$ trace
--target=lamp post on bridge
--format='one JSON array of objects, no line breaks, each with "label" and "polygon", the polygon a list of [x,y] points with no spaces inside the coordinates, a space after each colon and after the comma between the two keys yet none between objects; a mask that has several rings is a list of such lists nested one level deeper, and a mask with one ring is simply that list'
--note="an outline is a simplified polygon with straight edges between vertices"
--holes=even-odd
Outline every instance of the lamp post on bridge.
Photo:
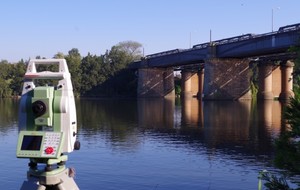
[{"label": "lamp post on bridge", "polygon": [[[274,30],[274,8],[272,8],[271,21],[272,29],[272,33]],[[279,7],[275,8],[278,10],[281,8]]]}]

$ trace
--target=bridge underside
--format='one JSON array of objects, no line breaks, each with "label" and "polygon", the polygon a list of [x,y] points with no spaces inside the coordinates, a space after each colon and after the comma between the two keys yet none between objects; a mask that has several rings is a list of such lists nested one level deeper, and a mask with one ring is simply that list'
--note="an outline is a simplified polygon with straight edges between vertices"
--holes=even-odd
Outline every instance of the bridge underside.
[{"label": "bridge underside", "polygon": [[[204,69],[203,64],[199,64],[199,68],[186,68],[188,69],[181,68],[181,96],[185,98],[196,97],[201,98],[204,100],[233,100],[252,99],[251,85],[251,81],[255,74],[254,72],[258,72],[258,99],[272,99],[276,98],[283,99],[287,99],[294,95],[292,91],[292,82],[293,62],[289,61],[285,58],[281,57],[266,57],[257,62],[253,63],[248,59],[227,58],[223,59],[217,58],[213,58],[206,60]],[[175,90],[173,68],[143,68],[139,70],[138,93],[138,97],[175,97]],[[252,67],[253,65],[257,65],[258,71],[254,71]]]},{"label": "bridge underside", "polygon": [[[259,61],[258,68],[259,81],[258,84],[258,99],[271,99],[275,98],[288,99],[288,97],[293,96],[292,89],[292,78],[293,64],[286,61],[294,58],[288,51],[291,46],[299,46],[300,33],[300,23],[297,24],[280,27],[278,31],[264,34],[248,34],[195,45],[191,48],[187,49],[175,49],[146,56],[141,60],[134,63],[131,68],[139,68],[139,75],[138,96],[143,97],[156,97],[173,96],[174,86],[171,81],[173,80],[171,74],[174,68],[181,68],[182,74],[182,83],[181,87],[182,91],[181,95],[185,97],[196,96],[205,99],[230,99],[234,100],[251,98],[250,86],[253,69],[250,69],[250,61]],[[190,64],[199,64],[205,65],[204,73],[201,66],[197,70],[185,69]]]}]

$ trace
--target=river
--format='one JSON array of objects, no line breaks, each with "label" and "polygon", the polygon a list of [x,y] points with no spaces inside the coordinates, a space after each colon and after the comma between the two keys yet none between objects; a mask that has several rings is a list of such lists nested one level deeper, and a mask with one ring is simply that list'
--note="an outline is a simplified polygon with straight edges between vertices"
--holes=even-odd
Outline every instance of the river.
[{"label": "river", "polygon": [[[248,189],[257,189],[258,183],[258,173],[265,169],[275,172],[280,172],[271,164],[274,157],[274,140],[285,127],[282,123],[282,104],[277,101],[265,101],[259,104],[251,101],[208,101],[202,102],[195,99],[190,99],[183,101],[179,99],[142,99],[134,100],[116,99],[88,100],[76,100],[78,127],[78,136],[81,143],[81,150],[70,153],[67,165],[76,169],[76,175],[75,180],[80,189],[87,190],[117,190],[121,189],[158,190],[231,189]],[[26,177],[28,159],[17,159],[15,155],[18,131],[17,126],[18,100],[4,99],[0,101],[0,164],[1,168],[0,177],[1,189],[12,190],[19,189]]]}]

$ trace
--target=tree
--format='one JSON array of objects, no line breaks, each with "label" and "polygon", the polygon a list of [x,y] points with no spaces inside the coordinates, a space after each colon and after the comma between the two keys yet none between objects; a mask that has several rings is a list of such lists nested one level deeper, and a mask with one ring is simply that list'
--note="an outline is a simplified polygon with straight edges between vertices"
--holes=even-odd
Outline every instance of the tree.
[{"label": "tree", "polygon": [[11,88],[10,90],[9,85],[4,79],[0,78],[0,97],[3,98],[10,97],[11,95]]},{"label": "tree", "polygon": [[[294,46],[289,48],[289,52],[295,53],[296,55],[296,59],[294,61],[295,65],[293,69],[294,69],[293,74],[293,81],[294,85],[299,86],[300,80],[300,47],[298,46]],[[299,43],[300,45],[300,42]]]},{"label": "tree", "polygon": [[59,53],[55,54],[53,58],[58,59],[64,59],[65,57],[63,53],[61,52],[57,52]]},{"label": "tree", "polygon": [[106,52],[105,58],[104,60],[105,64],[108,64],[110,69],[111,75],[113,75],[117,72],[125,68],[127,68],[130,63],[133,63],[134,60],[140,59],[141,55],[141,47],[142,47],[140,43],[131,41],[124,41],[126,42],[121,42],[114,46],[113,46],[109,52]]},{"label": "tree", "polygon": [[[71,49],[66,56],[61,52],[56,53],[53,57],[58,59],[65,58],[67,62],[72,81],[74,94],[75,96],[86,95],[90,95],[97,96],[101,95],[122,94],[135,94],[137,81],[134,71],[129,69],[128,66],[135,60],[140,59],[142,55],[141,50],[142,45],[140,43],[132,41],[123,41],[114,46],[103,55],[98,56],[89,54],[87,56],[82,58],[77,48]],[[20,95],[23,78],[26,70],[26,65],[23,59],[16,64],[10,64],[5,60],[0,61],[1,66],[0,75],[0,88],[2,88],[1,94],[6,95],[8,91],[4,91],[7,85],[13,95]],[[53,71],[57,73],[58,69],[57,65],[40,65],[36,67],[38,72],[45,71]],[[37,86],[46,84],[51,85],[55,85],[57,81],[48,79],[50,80],[37,80],[36,83]],[[45,59],[44,57],[36,56],[36,59]]]},{"label": "tree", "polygon": [[[142,56],[141,53],[141,44],[131,41],[125,41],[118,44],[112,47],[110,51],[107,51],[103,57],[103,61],[104,67],[108,71],[107,73],[109,74],[107,80],[101,85],[102,91],[103,89],[108,96],[114,95],[131,95],[129,96],[135,95],[136,88],[137,84],[135,73],[133,70],[128,69],[128,67],[134,60],[138,59]],[[99,89],[101,87],[96,87]]]},{"label": "tree", "polygon": [[137,60],[141,58],[142,54],[142,49],[141,51],[142,45],[140,43],[133,41],[123,41],[125,42],[121,42],[115,47],[118,47],[120,51],[122,51],[126,53],[131,59],[131,61]]},{"label": "tree", "polygon": [[141,44],[131,41],[124,41],[126,42],[121,42],[114,46],[103,55],[99,56],[89,54],[85,57],[83,57],[80,68],[82,73],[81,84],[81,95],[88,96],[101,96],[124,95],[135,95],[136,87],[136,77],[134,71],[128,69],[129,64],[135,60],[141,58]]},{"label": "tree", "polygon": [[78,49],[76,48],[74,48],[69,51],[67,56],[65,56],[65,60],[66,59],[70,74],[71,74],[72,81],[74,94],[75,96],[79,96],[80,95],[81,81],[81,72],[80,68],[81,60],[81,56]]},{"label": "tree", "polygon": [[4,60],[3,59],[0,63],[1,68],[0,73],[0,78],[1,78],[5,80],[9,80],[7,79],[11,78],[12,70],[12,64],[9,64],[8,61]]},{"label": "tree", "polygon": [[0,73],[0,97],[4,98],[7,97],[11,97],[12,93],[12,89],[10,87],[11,84],[15,82],[13,79],[13,69],[14,65],[7,62],[9,61],[6,60],[2,60],[0,63],[1,68]]},{"label": "tree", "polygon": [[26,64],[24,60],[22,59],[17,63],[12,65],[12,69],[11,82],[9,85],[9,86],[12,91],[12,95],[16,96],[21,94],[22,90],[23,80],[24,75],[26,71]]},{"label": "tree", "polygon": [[95,87],[95,86],[99,85],[104,82],[107,78],[106,73],[106,71],[102,72],[103,66],[102,68],[103,62],[103,61],[102,57],[99,57],[95,55],[91,55],[89,52],[88,55],[82,59],[82,62],[80,68],[82,72],[82,78],[81,83],[82,81],[81,88],[81,95],[92,95],[93,93],[87,91],[93,90],[91,89]]}]

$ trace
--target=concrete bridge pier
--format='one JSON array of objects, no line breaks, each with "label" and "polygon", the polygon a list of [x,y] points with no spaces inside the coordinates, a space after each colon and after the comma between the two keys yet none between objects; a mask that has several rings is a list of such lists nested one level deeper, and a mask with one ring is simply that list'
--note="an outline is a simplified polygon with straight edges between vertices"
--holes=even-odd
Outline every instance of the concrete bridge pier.
[{"label": "concrete bridge pier", "polygon": [[247,59],[221,58],[213,58],[205,61],[205,71],[204,76],[205,80],[203,92],[203,100],[236,100],[251,99],[250,81],[249,62],[251,62]]},{"label": "concrete bridge pier", "polygon": [[191,98],[193,96],[192,93],[192,76],[194,74],[190,71],[182,70],[181,73],[181,97],[186,98]]},{"label": "concrete bridge pier", "polygon": [[266,63],[260,62],[258,65],[259,78],[258,89],[257,99],[263,100],[274,99],[274,97],[272,87],[272,83],[273,79],[272,77],[273,67],[273,63],[271,62],[264,62]]},{"label": "concrete bridge pier", "polygon": [[[199,90],[201,87],[200,83],[203,83],[199,77],[199,72],[197,72],[189,70],[182,70],[181,73],[181,97],[186,98],[197,97],[199,93]],[[200,77],[203,77],[201,74],[200,75]]]},{"label": "concrete bridge pier", "polygon": [[292,76],[294,64],[291,60],[287,60],[289,61],[282,62],[280,66],[281,72],[281,83],[282,87],[281,92],[279,96],[279,99],[282,100],[287,100],[291,97],[294,97],[293,86],[293,76]]},{"label": "concrete bridge pier", "polygon": [[258,100],[273,100],[274,98],[278,98],[281,100],[288,100],[289,98],[294,96],[293,89],[293,84],[292,75],[294,64],[292,61],[288,60],[289,61],[282,61],[280,64],[280,71],[278,66],[274,63],[270,61],[265,62],[261,62],[258,64],[259,74],[259,82],[258,87],[259,87],[257,96]]},{"label": "concrete bridge pier", "polygon": [[174,73],[173,75],[174,70],[171,68],[143,68],[138,70],[138,86],[137,93],[138,97],[175,97],[174,78]]},{"label": "concrete bridge pier", "polygon": [[202,98],[203,91],[204,85],[204,70],[203,68],[197,71],[199,72],[197,72],[198,78],[198,89],[197,98],[201,100]]}]

